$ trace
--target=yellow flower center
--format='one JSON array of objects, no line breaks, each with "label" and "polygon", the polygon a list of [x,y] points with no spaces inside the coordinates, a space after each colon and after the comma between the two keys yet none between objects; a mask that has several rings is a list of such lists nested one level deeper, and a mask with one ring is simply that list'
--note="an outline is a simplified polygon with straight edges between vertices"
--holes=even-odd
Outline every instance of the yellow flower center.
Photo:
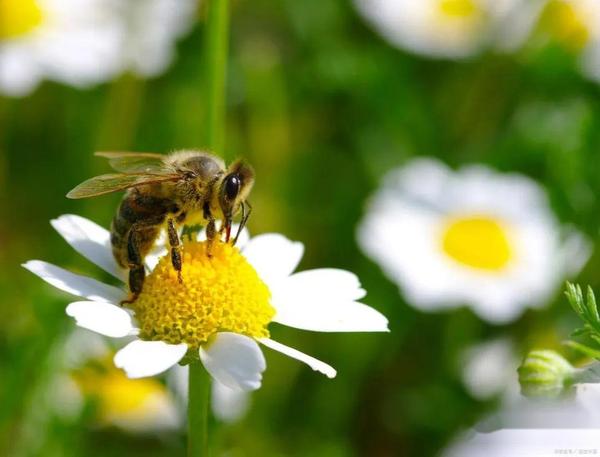
[{"label": "yellow flower center", "polygon": [[207,256],[207,242],[185,242],[183,246],[182,284],[178,280],[177,273],[172,266],[170,256],[164,256],[150,275],[145,280],[142,292],[132,306],[140,326],[140,338],[147,340],[158,340],[173,344],[185,343],[192,349],[197,349],[217,332],[229,331],[257,338],[269,336],[267,326],[276,313],[270,302],[270,291],[237,248],[225,243],[218,242],[213,245],[212,256]]},{"label": "yellow flower center", "polygon": [[129,379],[122,370],[116,369],[112,363],[112,357],[106,361],[100,360],[98,366],[94,365],[86,367],[74,373],[73,378],[84,394],[95,397],[98,403],[98,415],[102,422],[108,424],[118,423],[125,420],[134,421],[143,421],[162,403],[170,401],[170,394],[160,382],[153,378]]},{"label": "yellow flower center", "polygon": [[476,216],[452,219],[448,222],[443,233],[442,246],[444,252],[454,260],[464,265],[479,269],[490,271],[499,271],[506,267],[512,256],[512,249],[505,228],[496,220],[482,216]]},{"label": "yellow flower center", "polygon": [[579,51],[588,43],[591,34],[582,11],[578,10],[574,4],[561,0],[552,0],[547,6],[541,18],[540,23],[541,28],[571,51]]},{"label": "yellow flower center", "polygon": [[36,0],[0,0],[0,40],[13,38],[28,34],[43,22],[43,12]]},{"label": "yellow flower center", "polygon": [[468,18],[473,16],[478,13],[478,9],[476,4],[474,0],[440,0],[438,5],[439,11],[443,16],[455,18]]},{"label": "yellow flower center", "polygon": [[112,422],[121,418],[149,413],[146,407],[151,406],[150,399],[168,395],[164,386],[159,382],[152,378],[134,379],[129,379],[122,373],[110,373],[103,379],[96,380],[99,382],[96,393],[99,399],[100,415],[105,422]]}]

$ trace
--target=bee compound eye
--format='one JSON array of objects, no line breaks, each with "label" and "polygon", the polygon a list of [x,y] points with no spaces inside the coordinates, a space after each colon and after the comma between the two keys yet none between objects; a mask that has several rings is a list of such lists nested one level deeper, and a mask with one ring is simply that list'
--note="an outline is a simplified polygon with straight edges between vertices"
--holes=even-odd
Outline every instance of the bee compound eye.
[{"label": "bee compound eye", "polygon": [[240,190],[241,184],[241,180],[239,176],[235,175],[231,175],[226,178],[224,190],[226,196],[228,200],[234,200],[237,196]]}]

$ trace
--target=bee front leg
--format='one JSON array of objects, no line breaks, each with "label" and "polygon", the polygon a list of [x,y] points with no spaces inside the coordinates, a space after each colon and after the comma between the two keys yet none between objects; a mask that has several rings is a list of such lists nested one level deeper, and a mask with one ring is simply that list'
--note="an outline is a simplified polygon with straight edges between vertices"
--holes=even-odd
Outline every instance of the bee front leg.
[{"label": "bee front leg", "polygon": [[169,240],[170,248],[171,261],[174,268],[178,274],[178,280],[181,285],[183,282],[181,272],[182,268],[181,245],[173,219],[168,219],[167,224],[168,236]]},{"label": "bee front leg", "polygon": [[215,218],[213,216],[210,210],[208,203],[204,203],[203,212],[204,219],[208,221],[206,228],[207,246],[207,255],[209,258],[212,257],[212,248],[217,234]]},{"label": "bee front leg", "polygon": [[216,223],[214,218],[211,218],[208,223],[206,227],[207,245],[207,253],[208,257],[212,257],[212,248],[215,240],[217,236]]},{"label": "bee front leg", "polygon": [[129,298],[121,302],[121,304],[129,303],[133,303],[137,298],[141,292],[145,278],[145,269],[139,249],[139,235],[136,227],[134,226],[129,230],[127,245],[127,252],[129,265],[129,276],[128,281],[131,294]]}]

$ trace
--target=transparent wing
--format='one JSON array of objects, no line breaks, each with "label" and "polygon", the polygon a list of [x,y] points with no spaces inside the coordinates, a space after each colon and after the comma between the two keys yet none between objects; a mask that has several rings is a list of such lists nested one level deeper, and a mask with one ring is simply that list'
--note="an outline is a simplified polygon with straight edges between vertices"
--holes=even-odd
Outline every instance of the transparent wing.
[{"label": "transparent wing", "polygon": [[164,163],[165,155],[153,153],[127,152],[96,152],[95,155],[98,156],[108,158],[110,166],[116,171],[124,173],[140,173],[163,174],[170,174],[173,172],[167,168]]},{"label": "transparent wing", "polygon": [[76,199],[96,196],[124,190],[128,188],[134,187],[142,185],[158,183],[178,180],[179,176],[175,174],[165,175],[141,174],[107,174],[94,177],[85,181],[74,188],[67,194],[67,198]]}]

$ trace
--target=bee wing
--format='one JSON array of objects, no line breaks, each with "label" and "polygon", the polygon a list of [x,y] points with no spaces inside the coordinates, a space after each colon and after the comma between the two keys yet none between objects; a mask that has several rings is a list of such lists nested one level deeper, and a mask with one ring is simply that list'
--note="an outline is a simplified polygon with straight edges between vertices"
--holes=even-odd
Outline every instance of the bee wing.
[{"label": "bee wing", "polygon": [[124,190],[128,188],[144,185],[178,180],[180,176],[175,174],[165,175],[141,174],[105,174],[87,180],[77,186],[67,194],[67,198],[77,199],[96,196]]},{"label": "bee wing", "polygon": [[164,160],[167,156],[161,154],[151,153],[129,152],[96,152],[95,155],[98,156],[108,158],[110,166],[115,170],[122,173],[141,173],[164,174],[171,174],[173,170],[169,170],[165,165]]}]

